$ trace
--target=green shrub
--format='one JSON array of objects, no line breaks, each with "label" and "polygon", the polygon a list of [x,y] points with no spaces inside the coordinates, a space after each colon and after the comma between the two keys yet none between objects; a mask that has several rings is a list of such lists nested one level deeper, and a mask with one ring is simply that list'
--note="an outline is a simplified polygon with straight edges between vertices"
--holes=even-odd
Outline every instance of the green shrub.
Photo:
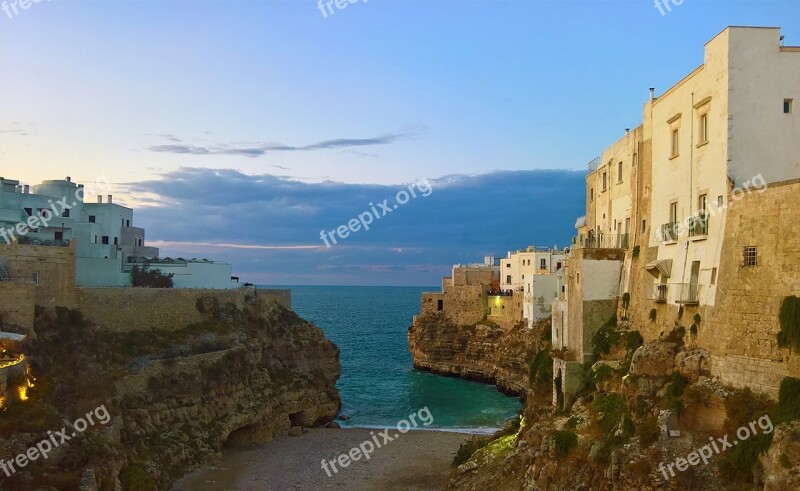
[{"label": "green shrub", "polygon": [[779,346],[792,348],[796,351],[800,351],[800,298],[795,296],[785,297],[781,305],[779,313],[779,317],[781,329],[777,336]]},{"label": "green shrub", "polygon": [[158,487],[156,482],[145,470],[140,464],[135,464],[125,467],[120,471],[119,478],[123,489],[127,491],[158,491]]},{"label": "green shrub", "polygon": [[636,433],[639,439],[642,448],[645,448],[657,441],[660,435],[660,429],[656,415],[650,415],[636,426]]},{"label": "green shrub", "polygon": [[674,372],[666,392],[664,402],[666,408],[676,411],[680,414],[684,408],[683,399],[684,392],[689,383],[688,380],[677,372]]},{"label": "green shrub", "polygon": [[693,316],[693,320],[695,324],[699,325],[701,322],[701,317],[699,313],[697,313]]},{"label": "green shrub", "polygon": [[576,433],[569,431],[557,431],[554,433],[555,447],[559,454],[563,456],[568,455],[571,449],[577,447],[578,440]]},{"label": "green shrub", "polygon": [[634,351],[644,344],[643,337],[639,331],[630,331],[626,333],[626,349],[630,352]]},{"label": "green shrub", "polygon": [[626,412],[626,408],[623,396],[617,393],[604,393],[597,396],[592,403],[592,408],[598,416],[600,425],[603,431],[606,435],[610,435],[614,430]]},{"label": "green shrub", "polygon": [[468,461],[472,456],[476,452],[490,443],[492,440],[492,436],[475,436],[462,443],[453,460],[453,465],[457,467]]},{"label": "green shrub", "polygon": [[592,335],[593,357],[594,361],[598,360],[602,354],[608,354],[613,346],[619,341],[620,333],[616,330],[617,320],[616,316],[612,316],[609,320]]},{"label": "green shrub", "polygon": [[145,264],[141,266],[135,264],[131,270],[130,274],[132,286],[136,287],[157,288],[174,288],[174,273],[166,274],[157,269],[152,270],[149,264]]},{"label": "green shrub", "polygon": [[583,417],[577,416],[573,416],[569,418],[565,424],[565,428],[569,430],[575,430],[579,424],[583,423],[584,421]]},{"label": "green shrub", "polygon": [[697,336],[698,332],[698,328],[696,324],[692,324],[690,327],[690,332],[692,335],[693,336]]},{"label": "green shrub", "polygon": [[535,386],[548,385],[552,383],[553,373],[553,360],[548,350],[542,350],[536,354],[530,362],[529,367],[529,382],[531,386]]},{"label": "green shrub", "polygon": [[790,421],[800,419],[800,379],[789,377],[785,377],[781,383],[779,391],[779,397],[778,410],[779,416],[782,421]]},{"label": "green shrub", "polygon": [[627,310],[629,306],[630,302],[630,294],[629,292],[625,292],[622,296],[622,303],[623,309]]},{"label": "green shrub", "polygon": [[654,307],[650,312],[649,315],[649,319],[654,322],[656,321],[657,315],[657,311]]},{"label": "green shrub", "polygon": [[637,245],[632,249],[632,258],[634,259],[638,258],[640,251],[640,247],[641,246]]},{"label": "green shrub", "polygon": [[779,456],[779,462],[782,467],[786,469],[790,469],[792,466],[792,464],[788,456],[784,453]]}]

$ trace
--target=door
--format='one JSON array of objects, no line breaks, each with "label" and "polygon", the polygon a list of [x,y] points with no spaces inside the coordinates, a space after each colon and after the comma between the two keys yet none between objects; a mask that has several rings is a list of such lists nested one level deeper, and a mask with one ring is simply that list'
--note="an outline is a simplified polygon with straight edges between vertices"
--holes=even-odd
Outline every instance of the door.
[{"label": "door", "polygon": [[686,299],[692,302],[696,302],[699,297],[699,289],[698,285],[699,277],[700,265],[700,261],[693,261],[691,268],[690,283],[689,287],[688,292],[689,297]]}]

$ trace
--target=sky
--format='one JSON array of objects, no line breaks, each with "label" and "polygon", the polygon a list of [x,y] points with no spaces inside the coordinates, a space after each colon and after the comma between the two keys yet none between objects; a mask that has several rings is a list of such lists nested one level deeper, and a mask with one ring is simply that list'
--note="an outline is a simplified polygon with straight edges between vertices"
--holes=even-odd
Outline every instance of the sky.
[{"label": "sky", "polygon": [[[0,175],[32,184],[69,175],[75,182],[111,181],[116,202],[135,207],[134,222],[147,229],[147,240],[172,257],[206,257],[230,262],[242,280],[263,284],[437,285],[454,263],[472,262],[528,246],[569,245],[577,216],[583,215],[585,165],[638,123],[650,86],[662,93],[703,62],[703,45],[728,25],[781,26],[787,45],[800,45],[800,2],[772,0],[722,1],[688,0],[659,9],[652,0],[604,1],[359,0],[329,9],[315,1],[109,1],[41,0],[24,9],[11,0],[0,0]],[[321,230],[331,231],[422,179],[432,186],[430,196],[419,196],[328,248],[320,238]]]}]

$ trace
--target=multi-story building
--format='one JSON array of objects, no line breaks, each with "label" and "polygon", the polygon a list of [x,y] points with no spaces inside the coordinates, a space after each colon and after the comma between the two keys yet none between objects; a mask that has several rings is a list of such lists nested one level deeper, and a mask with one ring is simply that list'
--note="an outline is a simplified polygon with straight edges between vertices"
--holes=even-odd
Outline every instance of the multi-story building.
[{"label": "multi-story building", "polygon": [[22,239],[43,244],[64,244],[72,242],[76,244],[75,283],[80,286],[130,286],[130,269],[135,265],[150,264],[152,268],[174,274],[174,285],[178,288],[232,288],[238,286],[231,278],[231,265],[204,260],[159,259],[159,248],[145,246],[145,229],[133,226],[133,210],[113,202],[113,195],[96,196],[96,203],[84,202],[84,185],[74,183],[69,177],[63,180],[47,180],[36,186],[20,185],[19,181],[0,177],[0,245]]},{"label": "multi-story building", "polygon": [[[576,361],[587,354],[586,339],[616,310],[605,307],[592,322],[574,310],[587,302],[585,282],[591,278],[606,302],[617,301],[625,293],[630,297],[628,309],[618,311],[649,341],[665,335],[676,325],[693,323],[688,343],[709,352],[710,372],[724,383],[775,395],[783,375],[800,373],[800,359],[778,343],[776,333],[780,330],[777,313],[783,300],[796,292],[800,279],[800,247],[793,231],[800,217],[798,192],[800,187],[800,123],[794,102],[800,95],[800,47],[785,47],[778,28],[728,27],[706,44],[703,64],[657,98],[652,88],[650,100],[644,105],[643,123],[594,159],[587,177],[586,216],[577,222],[578,231],[567,267],[567,298],[554,303],[554,311],[569,313],[558,326],[568,352],[574,351]],[[605,262],[602,273],[580,274],[589,253]]]},{"label": "multi-story building", "polygon": [[526,280],[530,280],[533,275],[554,273],[563,266],[566,255],[565,251],[560,251],[554,248],[529,246],[524,250],[520,250],[513,252],[509,251],[506,258],[500,260],[500,290],[524,291]]}]

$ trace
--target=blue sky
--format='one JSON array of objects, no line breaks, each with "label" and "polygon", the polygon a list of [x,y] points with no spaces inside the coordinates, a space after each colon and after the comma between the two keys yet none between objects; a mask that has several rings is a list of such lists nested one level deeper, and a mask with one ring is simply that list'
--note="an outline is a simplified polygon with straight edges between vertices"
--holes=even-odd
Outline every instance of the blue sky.
[{"label": "blue sky", "polygon": [[[782,26],[787,44],[800,45],[800,4],[795,1],[724,1],[686,0],[663,17],[652,1],[440,1],[360,0],[324,18],[314,1],[142,2],[42,0],[10,18],[0,10],[0,174],[30,183],[71,175],[75,181],[89,181],[104,177],[116,184],[117,199],[136,207],[136,220],[169,255],[214,257],[229,260],[243,277],[266,283],[381,284],[436,284],[451,264],[530,245],[566,244],[583,206],[582,172],[586,163],[638,122],[651,85],[660,93],[702,63],[704,43],[729,24]],[[432,197],[410,203],[369,232],[359,233],[335,248],[320,250],[319,229],[337,227],[368,207],[367,202],[389,198],[404,184],[423,178],[435,183]]]}]

